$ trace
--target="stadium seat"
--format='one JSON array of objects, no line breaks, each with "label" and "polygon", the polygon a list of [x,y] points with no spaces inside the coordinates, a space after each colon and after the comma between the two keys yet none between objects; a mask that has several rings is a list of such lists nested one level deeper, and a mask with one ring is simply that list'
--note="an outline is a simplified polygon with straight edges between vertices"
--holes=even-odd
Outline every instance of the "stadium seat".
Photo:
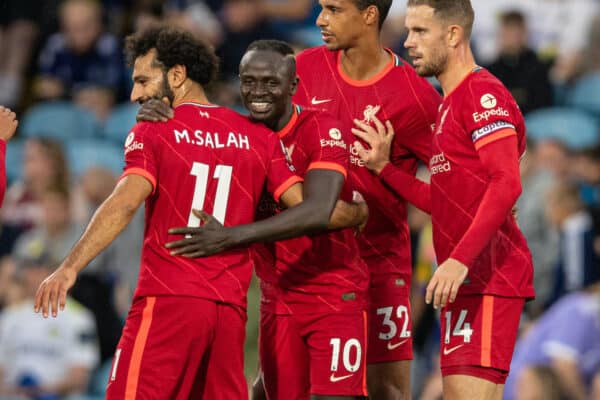
[{"label": "stadium seat", "polygon": [[600,143],[600,135],[599,126],[597,120],[589,114],[578,109],[570,108],[553,107],[544,109],[537,110],[528,114],[525,119],[527,128],[527,133],[529,137],[535,140],[557,140],[563,143],[569,148],[573,150],[577,150],[593,146]]},{"label": "stadium seat", "polygon": [[578,80],[570,91],[567,97],[567,104],[574,107],[593,113],[595,116],[600,118],[600,72],[585,76]]},{"label": "stadium seat", "polygon": [[73,138],[87,138],[95,136],[99,131],[99,125],[93,114],[72,104],[73,103],[59,101],[39,104],[29,109],[23,117],[21,123],[20,131],[25,137],[46,136],[61,140]]},{"label": "stadium seat", "polygon": [[122,145],[131,128],[136,122],[136,115],[140,106],[132,103],[124,103],[117,106],[110,115],[104,126],[103,133],[104,137]]},{"label": "stadium seat", "polygon": [[108,141],[99,139],[73,139],[65,142],[67,156],[72,173],[76,176],[80,176],[89,168],[93,166],[99,166],[107,168],[117,175],[121,174],[124,163],[123,158],[123,151],[122,147]]},{"label": "stadium seat", "polygon": [[6,157],[6,171],[7,181],[10,183],[21,178],[22,170],[22,162],[24,142],[25,141],[17,139],[13,139],[8,142],[7,146]]}]

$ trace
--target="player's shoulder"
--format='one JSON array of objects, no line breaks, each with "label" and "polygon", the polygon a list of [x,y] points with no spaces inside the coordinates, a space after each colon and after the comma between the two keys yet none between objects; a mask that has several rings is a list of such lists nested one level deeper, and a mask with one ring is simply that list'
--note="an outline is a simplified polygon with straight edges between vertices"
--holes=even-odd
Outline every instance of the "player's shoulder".
[{"label": "player's shoulder", "polygon": [[499,79],[486,69],[480,67],[473,71],[466,85],[468,89],[467,93],[464,93],[468,96],[471,95],[475,100],[479,100],[484,95],[488,93],[498,98],[513,98],[510,92]]},{"label": "player's shoulder", "polygon": [[312,107],[296,106],[298,109],[298,117],[299,119],[298,124],[304,129],[310,129],[318,132],[322,134],[326,133],[333,128],[341,129],[341,123],[339,119],[330,112],[325,110],[313,108]]},{"label": "player's shoulder", "polygon": [[296,55],[296,60],[298,65],[302,65],[314,62],[318,60],[322,61],[329,58],[335,58],[338,51],[332,51],[328,50],[326,46],[319,46],[306,49],[302,51]]}]

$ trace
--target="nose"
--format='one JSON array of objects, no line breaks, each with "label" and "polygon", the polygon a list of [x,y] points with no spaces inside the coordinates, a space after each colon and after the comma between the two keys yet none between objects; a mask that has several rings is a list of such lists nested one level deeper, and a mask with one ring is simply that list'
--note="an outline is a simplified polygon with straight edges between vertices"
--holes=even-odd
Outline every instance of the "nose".
[{"label": "nose", "polygon": [[130,96],[130,101],[134,103],[139,101],[139,100],[142,96],[142,91],[138,84],[134,84]]},{"label": "nose", "polygon": [[414,40],[414,34],[409,31],[405,41],[404,43],[404,47],[408,49],[413,48],[415,47]]},{"label": "nose", "polygon": [[327,21],[325,16],[324,15],[324,11],[322,10],[319,14],[316,20],[316,26],[318,26],[320,28],[327,26]]}]

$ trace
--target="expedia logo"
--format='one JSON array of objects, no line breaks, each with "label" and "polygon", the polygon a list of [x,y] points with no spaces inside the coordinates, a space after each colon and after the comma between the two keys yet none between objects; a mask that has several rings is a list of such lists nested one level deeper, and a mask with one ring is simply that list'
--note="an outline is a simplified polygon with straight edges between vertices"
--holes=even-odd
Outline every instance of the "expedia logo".
[{"label": "expedia logo", "polygon": [[131,131],[133,132],[130,132],[125,141],[125,145],[123,146],[126,148],[131,145],[131,144],[134,140],[135,136],[135,132]]},{"label": "expedia logo", "polygon": [[125,154],[127,154],[132,151],[137,150],[143,150],[144,146],[144,144],[140,142],[134,141],[134,142],[125,148]]},{"label": "expedia logo", "polygon": [[340,140],[342,136],[341,132],[340,130],[336,128],[333,128],[329,130],[329,135],[332,139],[336,140]]},{"label": "expedia logo", "polygon": [[473,113],[473,118],[475,122],[479,122],[485,120],[485,121],[489,120],[489,118],[493,116],[497,116],[510,117],[510,116],[509,112],[505,109],[501,107],[495,109],[489,110],[482,112],[477,112]]},{"label": "expedia logo", "polygon": [[488,93],[483,95],[480,100],[480,104],[486,109],[492,109],[497,106],[497,101],[495,97],[491,94]]},{"label": "expedia logo", "polygon": [[351,164],[356,165],[362,167],[364,167],[365,163],[364,162],[358,155],[358,151],[357,147],[353,144],[351,144],[350,147],[350,160]]},{"label": "expedia logo", "polygon": [[345,141],[341,140],[331,140],[321,139],[320,142],[321,147],[340,147],[346,149],[347,147]]}]

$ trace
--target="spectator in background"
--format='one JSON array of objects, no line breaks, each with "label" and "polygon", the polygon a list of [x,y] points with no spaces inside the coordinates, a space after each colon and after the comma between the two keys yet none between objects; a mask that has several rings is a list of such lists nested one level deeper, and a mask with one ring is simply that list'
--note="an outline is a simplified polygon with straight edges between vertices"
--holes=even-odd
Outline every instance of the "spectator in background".
[{"label": "spectator in background", "polygon": [[528,32],[524,15],[518,11],[507,11],[500,18],[500,28],[498,37],[499,45],[499,57],[486,68],[500,79],[511,92],[524,114],[536,109],[552,105],[552,87],[548,77],[549,71],[549,66],[541,62],[534,51],[528,47]]},{"label": "spectator in background", "polygon": [[19,259],[19,280],[25,296],[23,300],[3,310],[0,316],[0,398],[7,396],[21,396],[25,399],[30,398],[52,398],[83,393],[87,387],[90,374],[98,361],[98,354],[95,325],[91,314],[83,307],[68,297],[68,309],[60,319],[46,320],[32,312],[34,297],[38,286],[53,269],[49,256],[41,247]]},{"label": "spectator in background", "polygon": [[50,187],[68,190],[69,186],[69,173],[67,163],[63,149],[59,142],[49,138],[38,137],[28,139],[24,147],[22,173],[23,179],[14,183],[8,189],[2,211],[2,219],[4,223],[27,229],[39,223],[42,213],[39,201],[42,194]]},{"label": "spectator in background", "polygon": [[83,227],[84,226],[74,223],[71,217],[71,204],[69,191],[62,188],[57,188],[51,187],[41,194],[39,198],[42,212],[38,226],[22,235],[18,240],[15,249],[16,258],[22,258],[38,249],[42,248],[46,251],[53,262],[58,263],[63,259],[82,233]]},{"label": "spectator in background", "polygon": [[53,35],[49,38],[41,53],[39,63],[40,77],[35,89],[36,96],[41,99],[73,98],[74,102],[94,112],[97,117],[102,120],[109,114],[117,96],[124,97],[124,64],[121,47],[117,38],[111,34],[104,32],[102,21],[102,9],[100,4],[93,0],[67,0],[60,6],[59,13],[61,32]]},{"label": "spectator in background", "polygon": [[584,149],[575,153],[572,158],[572,172],[575,177],[580,183],[582,191],[582,199],[586,205],[598,211],[600,208],[600,145],[592,148]]},{"label": "spectator in background", "polygon": [[554,293],[550,300],[556,300],[565,294],[582,288],[600,280],[600,267],[599,260],[594,250],[594,235],[592,219],[581,199],[578,187],[567,183],[558,183],[547,195],[546,209],[547,219],[559,230],[559,257],[555,271],[556,275]]},{"label": "spectator in background", "polygon": [[[566,176],[567,160],[567,155],[564,147],[551,143],[539,143],[528,141],[526,155],[521,162],[522,193],[517,203],[518,211],[517,216],[519,224],[528,242],[534,264],[534,286],[536,290],[536,299],[527,303],[526,308],[527,314],[533,318],[539,316],[549,302],[554,285],[554,272],[558,256],[558,236],[546,218],[543,205],[546,200],[546,195],[558,177]],[[556,169],[549,169],[550,164]]]},{"label": "spectator in background", "polygon": [[600,284],[596,284],[583,291],[570,294],[561,299],[544,314],[525,334],[517,343],[511,366],[511,372],[506,383],[505,394],[505,400],[517,399],[518,383],[525,368],[539,365],[551,367],[555,373],[567,394],[567,398],[573,400],[585,400],[591,391],[592,381],[600,365]]},{"label": "spectator in background", "polygon": [[521,373],[517,383],[516,400],[569,400],[555,371],[551,368],[547,366],[534,366],[525,368]]},{"label": "spectator in background", "polygon": [[23,82],[39,32],[39,28],[36,22],[43,11],[43,5],[37,0],[3,0],[0,4],[0,104],[4,104],[10,107],[18,106],[23,86]]}]

